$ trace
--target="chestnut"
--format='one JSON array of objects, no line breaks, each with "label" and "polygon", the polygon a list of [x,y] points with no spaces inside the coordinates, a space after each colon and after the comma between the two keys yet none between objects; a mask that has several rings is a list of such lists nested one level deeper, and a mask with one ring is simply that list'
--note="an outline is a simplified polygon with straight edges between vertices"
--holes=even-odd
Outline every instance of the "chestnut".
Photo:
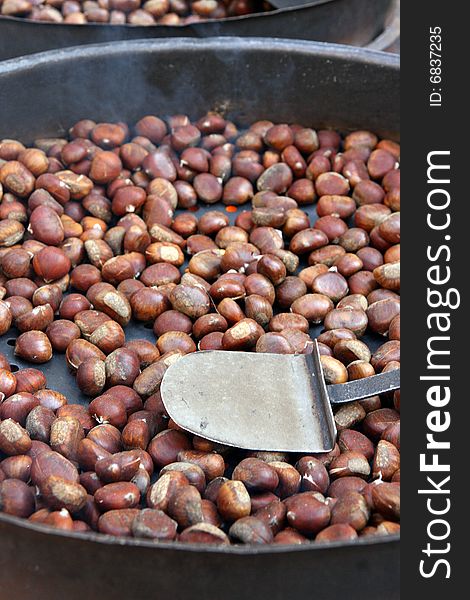
[{"label": "chestnut", "polygon": [[52,346],[46,334],[41,331],[33,330],[21,334],[16,340],[15,349],[15,354],[27,361],[34,363],[43,363],[49,361],[52,357]]},{"label": "chestnut", "polygon": [[33,256],[33,266],[35,273],[45,281],[49,282],[60,279],[70,271],[71,267],[71,261],[61,249],[53,246],[47,246]]}]

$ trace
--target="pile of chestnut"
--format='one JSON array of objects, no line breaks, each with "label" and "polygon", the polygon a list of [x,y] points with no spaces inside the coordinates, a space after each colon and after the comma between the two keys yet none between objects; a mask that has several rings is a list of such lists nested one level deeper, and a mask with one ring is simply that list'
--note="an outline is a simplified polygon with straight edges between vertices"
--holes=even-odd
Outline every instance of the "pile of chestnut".
[{"label": "pile of chestnut", "polygon": [[[0,512],[72,531],[201,543],[305,543],[390,534],[400,530],[400,391],[341,406],[334,414],[339,437],[332,452],[309,456],[270,452],[243,452],[188,434],[169,418],[160,396],[160,384],[167,368],[186,354],[200,350],[231,350],[294,354],[312,352],[314,327],[327,383],[343,383],[400,367],[400,149],[397,143],[364,130],[346,134],[260,120],[246,129],[211,111],[195,122],[185,115],[144,117],[134,125],[79,120],[64,137],[39,139],[30,146],[9,138],[0,143],[0,335],[17,336],[14,353],[32,366],[14,372],[7,357],[0,354]],[[88,404],[62,394],[35,364],[65,360]],[[137,321],[154,330],[155,342],[126,335]],[[363,337],[384,340],[370,349]]]}]

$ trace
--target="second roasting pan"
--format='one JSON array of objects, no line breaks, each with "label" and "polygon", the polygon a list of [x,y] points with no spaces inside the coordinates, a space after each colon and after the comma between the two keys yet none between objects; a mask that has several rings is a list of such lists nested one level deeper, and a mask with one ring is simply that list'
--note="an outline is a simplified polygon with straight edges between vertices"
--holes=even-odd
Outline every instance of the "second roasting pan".
[{"label": "second roasting pan", "polygon": [[320,0],[321,4],[300,6],[243,16],[176,26],[163,25],[143,26],[99,24],[74,25],[37,22],[21,18],[0,17],[0,60],[53,49],[93,43],[149,38],[185,37],[202,38],[213,36],[276,37],[366,46],[370,45],[377,50],[386,50],[392,48],[399,36],[399,14],[400,0]]}]

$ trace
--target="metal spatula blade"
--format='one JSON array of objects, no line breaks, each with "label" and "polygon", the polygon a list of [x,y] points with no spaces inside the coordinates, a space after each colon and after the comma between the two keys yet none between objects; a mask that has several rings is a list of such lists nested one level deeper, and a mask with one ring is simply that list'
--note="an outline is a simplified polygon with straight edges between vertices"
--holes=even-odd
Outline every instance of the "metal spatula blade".
[{"label": "metal spatula blade", "polygon": [[399,370],[341,385],[325,386],[317,345],[315,344],[312,355],[289,355],[215,351],[209,351],[188,354],[169,367],[161,384],[162,400],[171,418],[185,430],[215,442],[244,449],[292,452],[327,452],[334,447],[336,430],[330,402],[340,403],[359,399],[399,387]]}]

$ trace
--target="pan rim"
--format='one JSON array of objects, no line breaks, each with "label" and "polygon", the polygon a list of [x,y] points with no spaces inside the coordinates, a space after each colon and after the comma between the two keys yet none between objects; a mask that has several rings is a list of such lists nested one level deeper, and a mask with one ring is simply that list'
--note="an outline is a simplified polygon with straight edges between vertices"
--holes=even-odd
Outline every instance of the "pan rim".
[{"label": "pan rim", "polygon": [[48,525],[33,522],[0,512],[0,522],[35,533],[55,537],[64,538],[71,541],[78,541],[101,544],[105,546],[128,546],[136,548],[146,548],[150,550],[156,550],[195,553],[206,552],[217,555],[230,555],[245,556],[279,554],[310,551],[315,552],[342,549],[352,552],[359,546],[372,548],[378,546],[394,544],[398,545],[400,538],[400,534],[393,534],[386,536],[376,536],[359,537],[352,540],[316,543],[312,540],[307,543],[297,545],[289,544],[245,545],[218,545],[187,543],[176,541],[155,541],[138,538],[114,536],[96,532],[72,532],[55,528]]},{"label": "pan rim", "polygon": [[108,56],[114,56],[134,54],[148,54],[158,50],[175,50],[175,48],[197,51],[218,50],[226,49],[235,51],[246,50],[269,53],[276,51],[287,51],[291,54],[296,55],[300,54],[321,57],[327,60],[344,59],[354,62],[382,68],[387,68],[399,73],[400,67],[400,56],[395,54],[366,48],[323,42],[313,42],[280,38],[271,38],[268,46],[264,37],[245,38],[234,36],[217,36],[203,39],[182,37],[168,38],[115,41],[74,46],[61,49],[55,49],[6,60],[0,63],[0,76],[20,73],[33,67],[50,66],[66,61],[90,58],[96,58],[97,49]]}]

